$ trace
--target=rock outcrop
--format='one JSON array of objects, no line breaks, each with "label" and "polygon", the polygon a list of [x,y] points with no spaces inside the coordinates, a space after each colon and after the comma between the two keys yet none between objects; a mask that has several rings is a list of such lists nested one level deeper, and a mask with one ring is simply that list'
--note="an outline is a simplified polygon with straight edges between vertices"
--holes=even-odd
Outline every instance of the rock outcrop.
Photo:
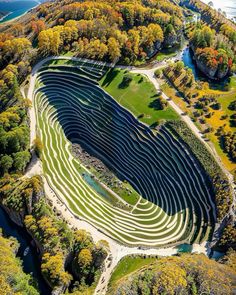
[{"label": "rock outcrop", "polygon": [[190,50],[192,50],[194,59],[196,63],[198,69],[209,78],[213,80],[219,80],[223,79],[228,75],[230,74],[230,68],[228,64],[222,64],[216,60],[215,59],[215,63],[212,62],[211,64],[208,62],[206,60],[201,54],[198,54],[198,51],[192,46],[191,45]]}]

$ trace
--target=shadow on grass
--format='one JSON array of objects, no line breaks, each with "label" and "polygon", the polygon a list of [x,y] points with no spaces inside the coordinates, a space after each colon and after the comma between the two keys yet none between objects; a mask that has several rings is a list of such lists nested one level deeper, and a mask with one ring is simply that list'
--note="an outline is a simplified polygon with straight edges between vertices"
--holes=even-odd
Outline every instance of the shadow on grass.
[{"label": "shadow on grass", "polygon": [[111,69],[107,72],[106,77],[103,82],[102,85],[102,87],[106,87],[109,86],[113,79],[119,74],[120,70],[116,69]]},{"label": "shadow on grass", "polygon": [[118,86],[119,89],[124,89],[130,86],[130,82],[131,83],[133,79],[132,75],[128,74],[125,74],[123,77],[122,81]]},{"label": "shadow on grass", "polygon": [[156,98],[158,99],[155,99],[151,102],[150,102],[148,106],[150,107],[148,108],[153,108],[155,110],[163,110],[163,106],[160,100],[161,99]]},{"label": "shadow on grass", "polygon": [[152,95],[151,98],[154,98],[159,97],[159,94],[155,93],[157,94]]},{"label": "shadow on grass", "polygon": [[138,84],[140,84],[144,81],[144,77],[141,77],[138,82]]},{"label": "shadow on grass", "polygon": [[155,121],[157,122],[152,123],[149,127],[152,129],[156,129],[159,125],[159,121]]},{"label": "shadow on grass", "polygon": [[[85,77],[80,78],[68,72],[67,77],[74,83],[68,87],[64,99],[68,104],[66,108],[61,108],[61,99],[54,99],[57,94],[63,95],[59,86],[54,93],[55,86],[60,84],[64,81],[65,73],[54,72],[53,79],[45,79],[45,85],[40,91],[47,98],[49,105],[57,110],[57,117],[58,123],[62,126],[65,135],[69,141],[73,144],[79,143],[84,150],[92,156],[98,159],[122,181],[128,181],[133,188],[147,200],[157,205],[170,216],[179,212],[181,213],[190,206],[197,217],[196,228],[197,234],[202,224],[212,223],[214,219],[213,213],[206,214],[202,214],[202,204],[197,201],[196,197],[204,199],[207,191],[211,192],[211,187],[203,181],[204,177],[200,177],[198,167],[194,166],[191,159],[182,143],[175,139],[171,132],[165,129],[157,134],[152,133],[150,129],[135,119],[129,111],[121,107],[111,96],[107,94],[101,89],[97,89],[92,102],[89,96],[83,95],[87,88],[91,93],[92,82]],[[111,81],[111,75],[117,76],[118,70],[112,70],[107,76],[104,82],[104,86]],[[94,103],[101,105],[101,115],[94,116]],[[71,101],[70,87],[75,100],[72,105]],[[151,125],[151,128],[157,128],[158,120]],[[86,98],[86,108],[80,100]],[[156,107],[155,99],[151,103],[151,107]],[[83,87],[84,92],[79,91]],[[53,89],[53,95],[50,94]],[[73,106],[76,102],[76,108]],[[212,198],[215,196],[211,193]],[[213,212],[213,208],[209,209]]]}]

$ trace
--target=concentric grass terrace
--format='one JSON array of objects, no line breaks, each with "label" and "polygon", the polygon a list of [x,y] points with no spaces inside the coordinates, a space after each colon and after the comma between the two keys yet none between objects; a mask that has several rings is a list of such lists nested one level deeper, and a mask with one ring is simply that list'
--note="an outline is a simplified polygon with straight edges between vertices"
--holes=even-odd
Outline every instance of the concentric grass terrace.
[{"label": "concentric grass terrace", "polygon": [[[48,181],[58,196],[66,201],[71,210],[79,217],[86,220],[116,240],[129,245],[138,245],[161,246],[177,242],[201,242],[208,239],[214,222],[214,206],[212,193],[193,157],[172,135],[163,124],[156,136],[147,126],[141,123],[128,111],[122,107],[108,94],[99,86],[98,81],[108,69],[101,63],[94,64],[81,61],[66,65],[62,63],[42,67],[38,74],[36,85],[34,100],[37,118],[38,130],[44,145],[43,160],[43,168]],[[123,199],[109,191],[104,195],[96,187],[86,180],[85,176],[90,175],[90,171],[77,159],[73,157],[71,150],[71,143],[78,143],[91,154],[99,159],[123,181],[127,181],[139,195],[137,199],[127,196]],[[116,205],[123,202],[123,208]]]}]

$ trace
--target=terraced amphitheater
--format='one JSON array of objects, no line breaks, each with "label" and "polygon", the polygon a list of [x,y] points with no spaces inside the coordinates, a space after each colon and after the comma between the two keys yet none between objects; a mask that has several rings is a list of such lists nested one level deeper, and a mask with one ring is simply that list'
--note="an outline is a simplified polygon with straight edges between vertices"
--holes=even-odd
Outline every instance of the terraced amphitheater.
[{"label": "terraced amphitheater", "polygon": [[[44,145],[43,158],[43,168],[48,181],[58,197],[66,202],[71,211],[79,218],[84,219],[109,236],[126,245],[137,245],[160,246],[181,242],[199,243],[209,239],[214,223],[214,197],[209,186],[204,179],[204,174],[198,166],[190,152],[176,139],[164,125],[154,134],[150,128],[140,122],[127,110],[122,107],[108,94],[99,86],[98,81],[108,69],[103,63],[90,63],[81,61],[64,63],[58,62],[43,66],[38,73],[35,86],[34,101],[37,119],[38,131]],[[72,144],[78,144],[91,155],[102,161],[117,177],[124,184],[131,187],[125,196],[119,196],[104,184],[98,181],[92,174],[90,167],[86,167],[72,152]]]}]

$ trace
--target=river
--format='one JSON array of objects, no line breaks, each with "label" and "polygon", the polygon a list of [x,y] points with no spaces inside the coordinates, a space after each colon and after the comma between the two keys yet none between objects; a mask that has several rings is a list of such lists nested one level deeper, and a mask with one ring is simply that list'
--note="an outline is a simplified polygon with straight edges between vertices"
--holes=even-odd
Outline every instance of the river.
[{"label": "river", "polygon": [[8,12],[7,13],[0,21],[0,23],[3,23],[7,21],[11,20],[24,14],[31,9],[35,7],[41,3],[43,1],[31,0],[16,0],[4,1],[0,0],[0,11],[4,12]]},{"label": "river", "polygon": [[[15,237],[18,241],[20,243],[20,247],[17,256],[20,257],[23,262],[23,268],[26,273],[32,273],[33,278],[37,281],[40,293],[43,295],[47,295],[51,294],[51,290],[46,283],[43,278],[40,271],[40,265],[38,255],[36,248],[31,245],[32,240],[29,234],[22,228],[13,223],[8,216],[4,210],[0,206],[0,226],[3,230],[4,235],[9,236]],[[24,257],[23,253],[26,247],[30,247],[29,253]]]}]

